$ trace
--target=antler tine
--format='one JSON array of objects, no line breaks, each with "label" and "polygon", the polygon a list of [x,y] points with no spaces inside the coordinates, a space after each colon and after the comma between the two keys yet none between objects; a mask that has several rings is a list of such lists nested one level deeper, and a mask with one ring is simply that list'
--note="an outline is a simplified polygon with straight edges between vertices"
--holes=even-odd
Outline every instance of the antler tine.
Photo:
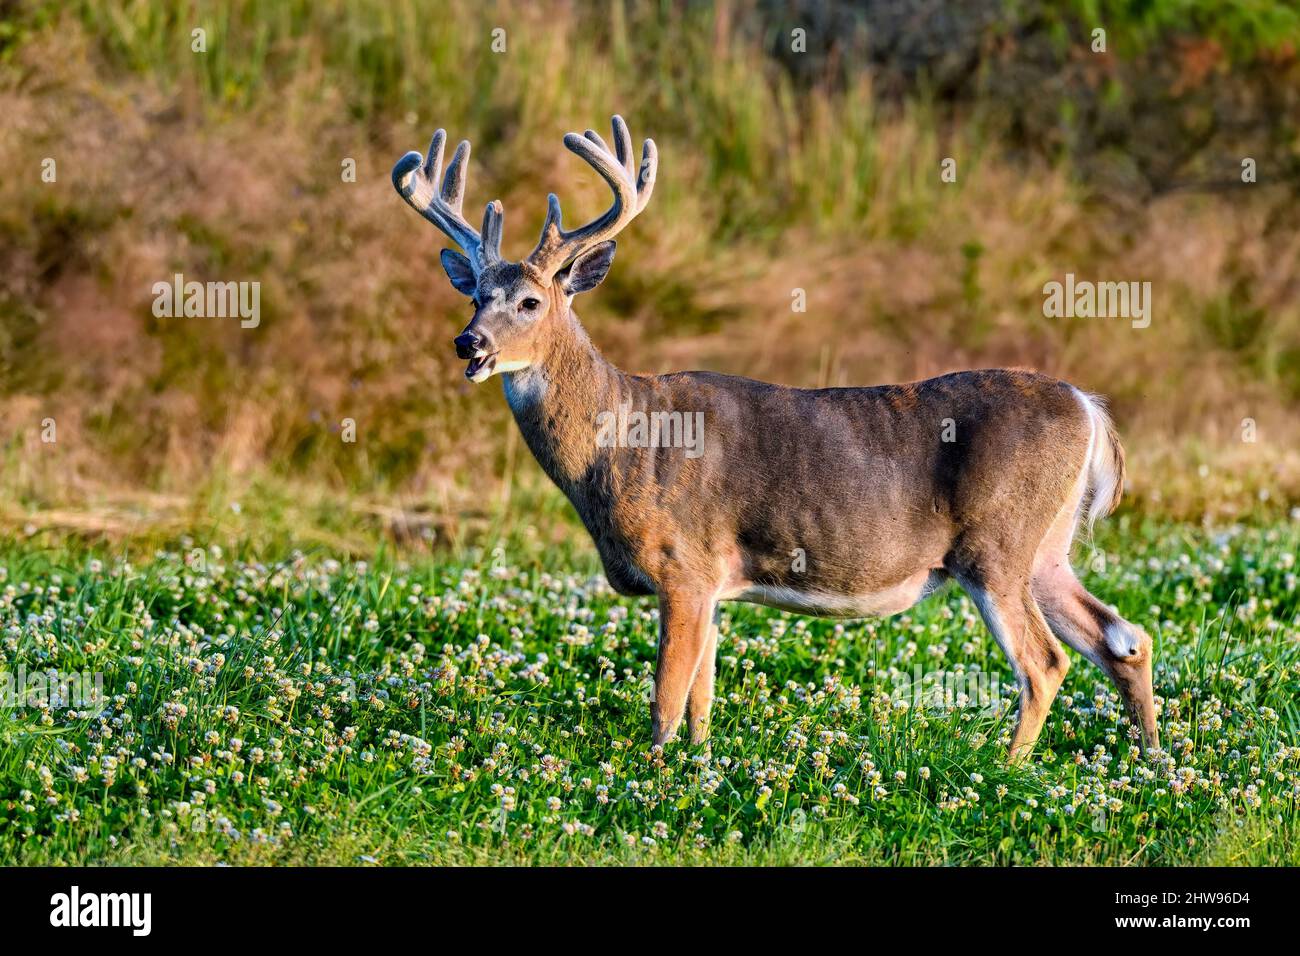
[{"label": "antler tine", "polygon": [[463,141],[458,145],[439,187],[446,137],[445,129],[438,129],[433,135],[427,157],[414,150],[403,156],[393,168],[392,177],[395,188],[408,204],[442,231],[466,252],[476,271],[499,257],[500,227],[494,229],[494,242],[488,245],[463,217],[462,210],[470,148],[469,141]]},{"label": "antler tine", "polygon": [[638,212],[646,206],[653,192],[657,174],[657,168],[658,162],[657,147],[653,140],[648,139],[643,142],[642,156],[636,181],[636,186],[638,198]]},{"label": "antler tine", "polygon": [[[459,144],[450,164],[448,165],[442,186],[441,195],[442,201],[452,210],[458,214],[462,213],[464,193],[467,181],[467,169],[471,148],[470,143],[466,140]],[[432,178],[436,180],[437,173],[436,168]]]},{"label": "antler tine", "polygon": [[652,140],[645,139],[639,173],[633,165],[630,133],[621,116],[615,115],[611,121],[615,150],[611,151],[599,135],[590,129],[582,136],[571,132],[564,137],[565,146],[586,161],[606,180],[614,194],[614,202],[606,213],[584,226],[572,231],[562,230],[559,199],[552,193],[548,198],[548,212],[538,245],[525,261],[549,280],[564,263],[588,248],[614,236],[644,208],[652,194],[657,168],[657,150]]},{"label": "antler tine", "polygon": [[500,260],[500,245],[502,240],[504,212],[502,203],[498,200],[494,200],[486,205],[484,214],[482,230],[482,244],[480,256],[485,266]]},{"label": "antler tine", "polygon": [[632,143],[630,132],[623,118],[616,114],[612,119],[612,128],[615,141],[616,153],[617,158],[627,173],[629,179],[636,180],[636,170],[633,164]]}]

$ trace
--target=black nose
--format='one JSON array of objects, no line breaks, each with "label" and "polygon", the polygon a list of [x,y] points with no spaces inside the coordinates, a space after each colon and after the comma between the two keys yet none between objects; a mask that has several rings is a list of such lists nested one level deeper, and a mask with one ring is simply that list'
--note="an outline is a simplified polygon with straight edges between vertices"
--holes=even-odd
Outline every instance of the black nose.
[{"label": "black nose", "polygon": [[477,332],[467,331],[454,338],[454,343],[458,357],[465,360],[472,358],[475,353],[484,347],[484,340]]}]

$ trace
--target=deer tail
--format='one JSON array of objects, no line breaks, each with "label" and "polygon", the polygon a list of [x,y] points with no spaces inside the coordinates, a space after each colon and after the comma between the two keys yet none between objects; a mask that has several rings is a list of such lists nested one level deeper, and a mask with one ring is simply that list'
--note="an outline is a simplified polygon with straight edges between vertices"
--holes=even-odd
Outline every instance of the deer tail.
[{"label": "deer tail", "polygon": [[1106,409],[1104,400],[1100,397],[1079,391],[1079,396],[1092,425],[1092,433],[1086,470],[1086,491],[1081,506],[1090,534],[1097,519],[1112,513],[1121,501],[1125,480],[1125,453],[1114,424]]}]

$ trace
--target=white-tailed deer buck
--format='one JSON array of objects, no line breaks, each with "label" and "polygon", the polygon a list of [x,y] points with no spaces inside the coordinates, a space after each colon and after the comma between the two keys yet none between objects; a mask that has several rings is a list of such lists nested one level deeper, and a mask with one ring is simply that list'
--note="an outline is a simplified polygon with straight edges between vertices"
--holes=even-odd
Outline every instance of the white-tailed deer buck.
[{"label": "white-tailed deer buck", "polygon": [[[559,200],[552,193],[539,245],[520,263],[501,258],[502,204],[489,202],[478,232],[461,215],[470,143],[460,143],[439,186],[446,134],[435,132],[427,157],[408,152],[393,169],[393,182],[404,199],[463,249],[440,254],[453,286],[473,301],[475,315],[454,343],[473,383],[502,373],[506,399],[529,446],[544,470],[569,498],[593,538],[611,585],[621,594],[658,596],[661,624],[652,718],[655,744],[672,739],[687,711],[692,743],[706,739],[714,681],[718,601],[746,601],[823,616],[855,617],[901,613],[953,577],[969,593],[1014,670],[1021,692],[1012,755],[1030,752],[1069,665],[1062,641],[1096,664],[1115,682],[1146,748],[1157,746],[1150,638],[1085,590],[1070,569],[1069,552],[1076,526],[1113,510],[1122,491],[1125,455],[1100,401],[1067,384],[1026,370],[970,370],[915,383],[857,388],[798,389],[706,372],[635,376],[610,365],[594,347],[571,308],[574,295],[594,289],[612,265],[616,236],[649,202],[656,178],[657,147],[646,139],[638,165],[626,123],[614,116],[612,151],[596,133],[568,134],[563,143],[600,173],[613,192],[613,204],[601,217],[573,231],[562,228]],[[692,447],[680,440],[685,417],[703,425]],[[610,421],[635,422],[634,435],[610,435]]]}]

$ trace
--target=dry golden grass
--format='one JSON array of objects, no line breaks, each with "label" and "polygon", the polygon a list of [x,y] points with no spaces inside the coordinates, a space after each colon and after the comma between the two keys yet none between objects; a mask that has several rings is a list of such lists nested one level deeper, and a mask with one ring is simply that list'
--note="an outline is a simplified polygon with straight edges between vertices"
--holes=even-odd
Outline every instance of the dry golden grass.
[{"label": "dry golden grass", "polygon": [[[1153,204],[1117,210],[1091,200],[1060,170],[1001,154],[959,122],[939,125],[921,109],[877,116],[868,85],[800,94],[752,82],[756,53],[721,58],[699,79],[700,99],[719,104],[739,143],[771,144],[744,169],[772,174],[709,189],[715,161],[702,156],[687,120],[649,129],[634,110],[653,93],[632,93],[614,67],[618,51],[582,50],[577,84],[561,53],[572,45],[573,15],[540,18],[520,10],[514,36],[532,38],[540,49],[503,62],[484,90],[432,89],[419,116],[355,115],[327,67],[305,68],[264,97],[251,90],[225,106],[184,75],[122,73],[72,18],[19,46],[0,86],[0,165],[21,174],[0,181],[0,424],[7,523],[68,523],[66,509],[157,493],[192,500],[236,501],[254,487],[320,488],[321,500],[402,502],[434,514],[444,536],[460,516],[537,488],[540,475],[525,455],[507,460],[508,415],[495,390],[467,387],[449,343],[468,315],[436,261],[442,239],[400,204],[387,178],[393,160],[445,121],[452,136],[476,134],[470,201],[505,200],[508,253],[531,245],[550,189],[562,193],[575,220],[602,204],[601,186],[559,147],[560,133],[626,110],[635,130],[660,140],[661,180],[653,206],[623,238],[611,279],[579,307],[597,342],[619,365],[646,372],[698,366],[800,385],[879,383],[989,365],[1031,365],[1109,397],[1129,450],[1132,502],[1181,517],[1227,519],[1289,507],[1300,499],[1300,223],[1279,215],[1288,196],[1267,183],[1218,195],[1174,194]],[[1124,319],[1045,319],[1041,286],[1067,272],[1098,280],[1150,280],[1155,302],[1151,328],[1133,330]],[[231,320],[153,318],[151,285],[179,271],[194,279],[258,280],[262,285],[262,325],[247,331]],[[784,194],[796,209],[783,224],[728,224],[728,217],[768,208]],[[938,162],[957,155],[959,183],[939,184]],[[58,183],[39,181],[43,157],[58,159]],[[356,159],[358,182],[341,182],[342,158]],[[342,419],[357,421],[358,442],[340,441]],[[57,443],[40,440],[44,418],[57,420]],[[807,312],[792,312],[792,289],[807,290]],[[101,518],[106,532],[124,521],[109,508]],[[1243,419],[1254,420],[1257,441],[1242,441]],[[799,132],[780,152],[781,127]],[[726,91],[759,87],[731,101]]]}]

